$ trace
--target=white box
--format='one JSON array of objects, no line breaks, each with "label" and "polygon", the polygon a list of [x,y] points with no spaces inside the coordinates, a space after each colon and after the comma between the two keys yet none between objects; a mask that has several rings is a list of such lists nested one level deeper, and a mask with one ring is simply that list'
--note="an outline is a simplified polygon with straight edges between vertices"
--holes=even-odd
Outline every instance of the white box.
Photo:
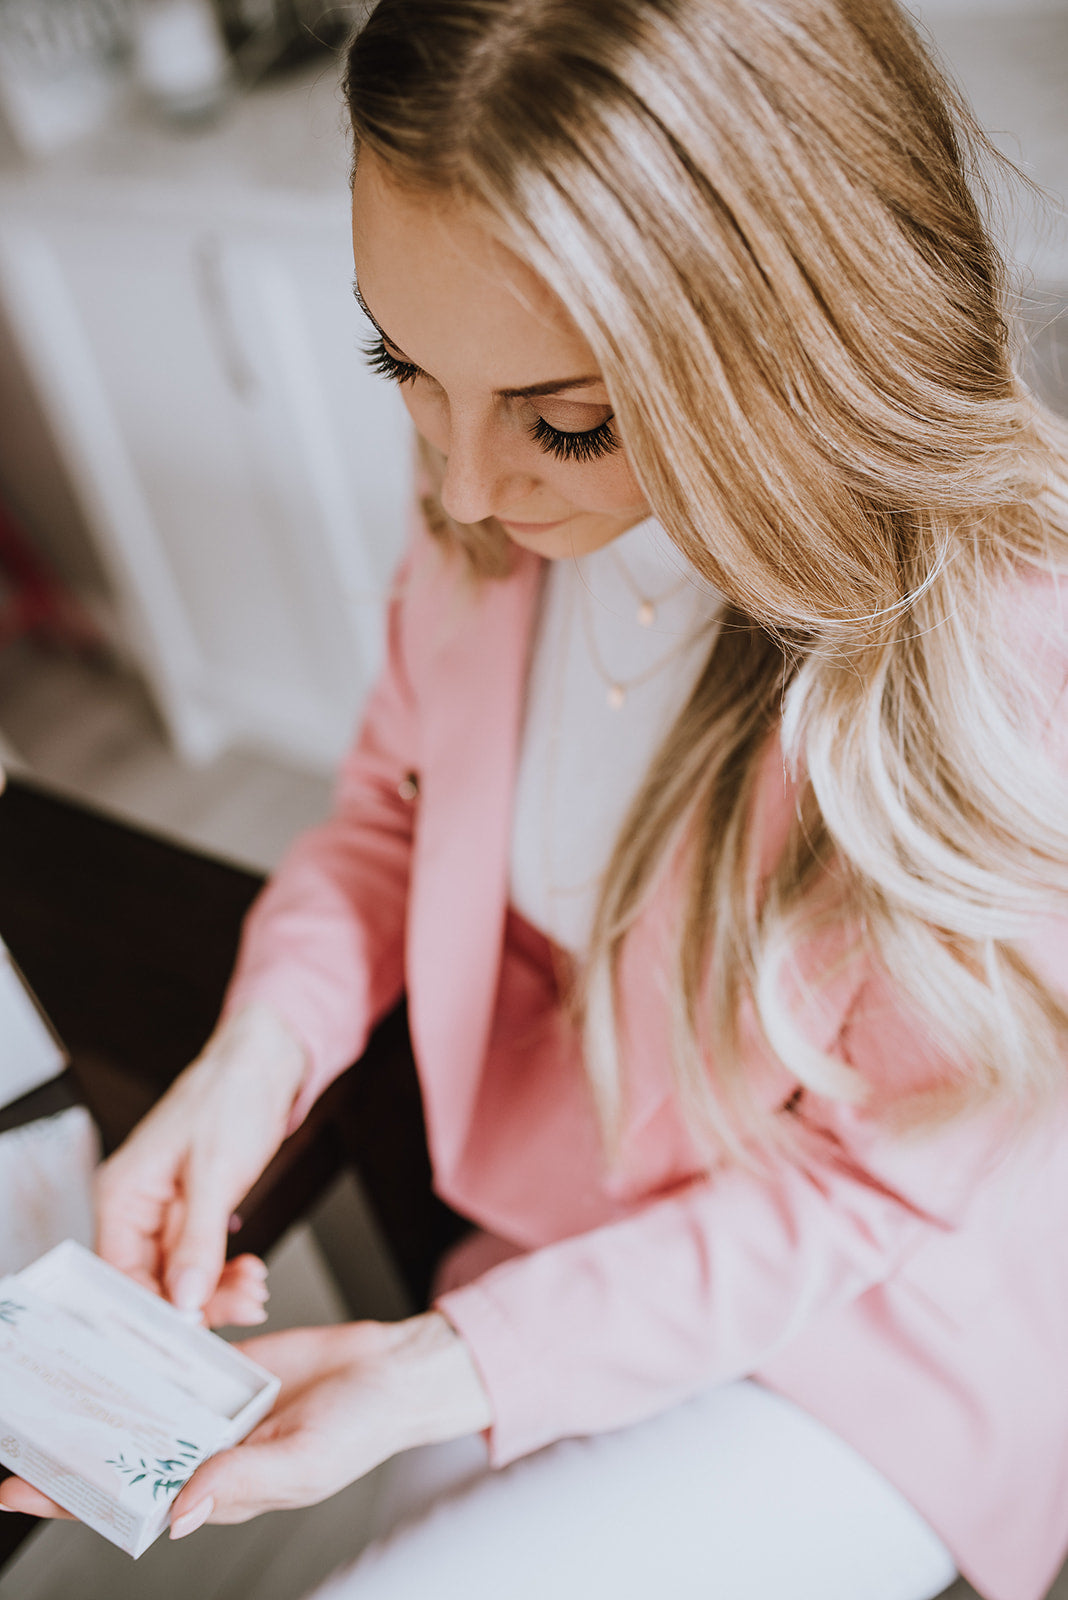
[{"label": "white box", "polygon": [[136,1559],[168,1525],[171,1503],[195,1468],[210,1456],[239,1442],[272,1407],[280,1386],[277,1378],[73,1241],[67,1240],[18,1274],[0,1279],[0,1461]]}]

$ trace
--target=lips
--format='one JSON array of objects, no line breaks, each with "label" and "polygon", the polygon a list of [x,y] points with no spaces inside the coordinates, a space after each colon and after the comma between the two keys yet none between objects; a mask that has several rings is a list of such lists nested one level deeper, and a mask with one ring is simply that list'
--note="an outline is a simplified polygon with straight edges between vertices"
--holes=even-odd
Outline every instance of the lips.
[{"label": "lips", "polygon": [[563,526],[567,518],[537,523],[531,522],[522,522],[498,516],[497,520],[506,528],[527,535],[535,535]]}]

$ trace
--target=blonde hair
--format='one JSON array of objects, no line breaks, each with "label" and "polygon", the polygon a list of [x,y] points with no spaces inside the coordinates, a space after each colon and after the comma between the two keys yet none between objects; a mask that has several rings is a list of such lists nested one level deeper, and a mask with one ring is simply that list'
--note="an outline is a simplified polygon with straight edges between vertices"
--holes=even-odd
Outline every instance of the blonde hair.
[{"label": "blonde hair", "polygon": [[[796,964],[804,943],[827,929],[849,930],[834,971],[875,967],[945,1059],[945,1075],[904,1095],[897,1113],[922,1124],[1001,1094],[1021,1107],[1037,1107],[1063,1081],[1068,1014],[1022,953],[1021,937],[1068,892],[1068,837],[1059,787],[1036,753],[1050,687],[1006,646],[1007,610],[1024,574],[1068,568],[1068,519],[1055,485],[1065,472],[1066,433],[1013,376],[1004,272],[973,195],[984,139],[892,0],[383,0],[350,46],[347,87],[357,149],[371,148],[401,184],[469,197],[562,299],[598,358],[627,450],[657,518],[695,570],[725,596],[728,610],[710,661],[633,802],[605,877],[583,987],[588,1066],[608,1136],[618,1132],[624,1102],[615,1029],[622,944],[661,875],[684,860],[688,887],[678,928],[672,1010],[678,1093],[710,1150],[760,1148],[787,1120],[759,1115],[746,1068],[745,1013],[753,1011],[772,1050],[802,1085],[847,1100],[865,1095],[861,1073],[813,1044],[785,995],[820,983]],[[776,728],[798,787],[797,809],[779,859],[762,877],[754,860],[756,783]],[[499,529],[452,530],[475,569],[497,577],[505,568]]]}]

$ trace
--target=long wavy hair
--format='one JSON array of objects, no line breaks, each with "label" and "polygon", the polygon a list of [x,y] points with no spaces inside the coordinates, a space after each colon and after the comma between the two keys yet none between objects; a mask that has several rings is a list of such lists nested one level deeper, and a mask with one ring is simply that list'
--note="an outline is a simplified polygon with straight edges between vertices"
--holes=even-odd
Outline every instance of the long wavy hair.
[{"label": "long wavy hair", "polygon": [[[725,597],[725,618],[704,673],[655,757],[621,831],[605,876],[581,987],[588,1067],[607,1136],[618,1134],[625,1102],[616,1029],[620,951],[662,872],[685,870],[671,985],[675,1074],[693,1129],[712,1151],[766,1149],[786,1120],[758,1114],[746,1071],[748,1016],[800,1085],[841,1099],[864,1099],[861,1073],[814,1043],[793,1002],[860,970],[879,972],[946,1062],[937,1082],[914,1085],[895,1111],[921,1126],[1001,1095],[1023,1108],[1039,1107],[1065,1079],[1067,1011],[1027,958],[1022,939],[1068,893],[1068,829],[1062,792],[1038,749],[1054,697],[1039,668],[1005,642],[1028,577],[1068,569],[1064,430],[1014,376],[1004,268],[977,203],[983,161],[998,159],[894,0],[382,0],[349,46],[346,87],[356,141],[416,192],[463,194],[560,297],[597,356],[623,440],[653,512],[694,570]],[[752,822],[758,775],[777,731],[797,792],[796,811],[778,861],[758,870]],[[431,524],[490,580],[507,570],[507,540],[494,523],[458,529],[431,503]],[[822,974],[805,972],[798,953],[835,929],[837,953]]]}]

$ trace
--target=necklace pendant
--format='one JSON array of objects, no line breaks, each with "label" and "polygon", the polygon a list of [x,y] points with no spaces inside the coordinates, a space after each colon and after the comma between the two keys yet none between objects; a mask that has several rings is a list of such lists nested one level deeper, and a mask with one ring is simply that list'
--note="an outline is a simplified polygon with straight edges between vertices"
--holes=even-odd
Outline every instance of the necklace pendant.
[{"label": "necklace pendant", "polygon": [[625,689],[621,684],[613,682],[609,686],[607,692],[607,703],[611,709],[618,710],[622,708],[625,702]]},{"label": "necklace pendant", "polygon": [[640,625],[645,628],[651,627],[655,620],[655,607],[652,601],[646,598],[642,598],[637,608],[637,619]]}]

